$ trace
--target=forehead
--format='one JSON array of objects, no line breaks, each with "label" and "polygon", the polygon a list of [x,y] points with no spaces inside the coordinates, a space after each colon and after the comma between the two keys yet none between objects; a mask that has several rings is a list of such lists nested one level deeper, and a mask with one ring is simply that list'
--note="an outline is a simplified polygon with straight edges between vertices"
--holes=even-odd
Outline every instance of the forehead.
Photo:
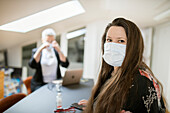
[{"label": "forehead", "polygon": [[55,37],[52,35],[47,35],[47,36],[42,38],[42,41],[48,41],[55,40]]},{"label": "forehead", "polygon": [[126,38],[127,40],[126,33],[123,27],[119,26],[113,26],[111,27],[110,27],[107,33],[107,37],[108,36],[112,38],[116,38],[119,37]]},{"label": "forehead", "polygon": [[47,39],[54,39],[54,36],[52,35],[48,35],[44,38]]}]

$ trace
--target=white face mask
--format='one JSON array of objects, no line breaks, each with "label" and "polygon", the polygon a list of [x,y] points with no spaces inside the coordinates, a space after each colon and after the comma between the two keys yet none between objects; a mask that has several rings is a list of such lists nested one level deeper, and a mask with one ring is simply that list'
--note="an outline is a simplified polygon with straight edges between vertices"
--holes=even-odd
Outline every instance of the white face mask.
[{"label": "white face mask", "polygon": [[43,43],[46,44],[46,43],[49,44],[49,47],[45,48],[50,51],[53,47],[51,43],[47,42]]},{"label": "white face mask", "polygon": [[105,43],[104,46],[104,53],[103,58],[106,63],[112,66],[114,66],[118,67],[122,65],[125,55],[126,49],[126,45],[116,43],[110,42],[109,43]]},{"label": "white face mask", "polygon": [[48,48],[48,50],[51,50],[53,47],[51,43]]}]

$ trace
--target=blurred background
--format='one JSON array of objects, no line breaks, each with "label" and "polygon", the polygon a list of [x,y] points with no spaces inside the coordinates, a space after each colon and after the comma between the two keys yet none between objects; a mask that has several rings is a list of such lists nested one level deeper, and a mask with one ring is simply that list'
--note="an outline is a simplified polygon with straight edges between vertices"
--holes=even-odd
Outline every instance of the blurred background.
[{"label": "blurred background", "polygon": [[[164,94],[169,104],[170,104],[170,34],[170,0],[0,0],[0,65],[1,69],[6,71],[6,74],[10,74],[14,78],[18,77],[22,80],[33,75],[34,71],[28,67],[28,62],[31,57],[31,53],[32,49],[40,46],[41,42],[41,32],[47,28],[53,28],[57,34],[56,40],[60,45],[62,51],[68,58],[70,62],[69,69],[81,68],[84,70],[83,75],[84,78],[92,78],[96,82],[99,71],[101,62],[101,38],[108,23],[117,17],[123,17],[136,23],[141,30],[144,40],[145,45],[144,60],[163,85],[164,89]],[[62,75],[66,69],[62,68]],[[53,10],[53,14],[49,12],[46,12],[52,10]]]}]

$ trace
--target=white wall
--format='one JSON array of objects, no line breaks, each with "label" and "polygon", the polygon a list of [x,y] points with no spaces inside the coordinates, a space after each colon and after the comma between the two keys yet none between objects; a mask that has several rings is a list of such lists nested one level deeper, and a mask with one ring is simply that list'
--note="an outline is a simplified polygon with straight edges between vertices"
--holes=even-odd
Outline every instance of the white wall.
[{"label": "white wall", "polygon": [[[60,48],[64,55],[67,56],[67,55],[68,51],[67,53],[68,49],[68,41],[66,37],[66,32],[63,32],[61,35],[60,44]],[[60,65],[61,72],[61,76],[64,76],[66,69],[67,68],[65,68],[61,66]]]},{"label": "white wall", "polygon": [[21,59],[22,55],[22,51],[21,48],[22,50],[21,46],[14,46],[16,47],[12,47],[7,49],[8,57],[8,65],[14,67],[21,67],[22,61],[22,57]]},{"label": "white wall", "polygon": [[166,97],[169,104],[170,104],[170,93],[168,89],[170,89],[170,58],[170,22],[163,24],[155,27],[154,29],[153,44],[153,50],[152,59],[151,68],[156,77],[159,79],[163,86],[164,90],[165,97]]},{"label": "white wall", "polygon": [[144,48],[143,59],[146,64],[150,67],[151,59],[151,54],[152,44],[153,32],[153,28],[149,27],[151,28],[146,28],[141,30],[143,36],[144,44]]},{"label": "white wall", "polygon": [[68,41],[66,37],[66,34],[68,33],[64,32],[61,34],[60,45],[61,50],[66,57],[68,53]]},{"label": "white wall", "polygon": [[33,40],[31,40],[17,45],[9,48],[7,48],[8,60],[8,65],[14,67],[21,67],[22,65],[22,47],[30,44],[39,42],[39,40],[37,39]]},{"label": "white wall", "polygon": [[104,30],[108,23],[108,21],[100,20],[102,21],[98,21],[93,23],[88,24],[86,27],[87,32],[86,33],[85,40],[84,57],[84,75],[82,75],[86,78],[92,78],[96,81],[98,73],[99,73],[99,71],[101,63],[101,42],[102,36],[104,32]]}]

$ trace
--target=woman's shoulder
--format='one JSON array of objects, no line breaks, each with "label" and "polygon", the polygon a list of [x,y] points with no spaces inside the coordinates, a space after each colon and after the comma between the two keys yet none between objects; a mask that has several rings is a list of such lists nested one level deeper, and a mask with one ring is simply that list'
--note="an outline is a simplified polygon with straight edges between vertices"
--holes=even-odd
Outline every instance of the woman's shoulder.
[{"label": "woman's shoulder", "polygon": [[155,80],[151,73],[145,70],[141,69],[139,69],[137,75],[136,73],[136,78],[140,80],[148,81],[153,82],[151,81]]},{"label": "woman's shoulder", "polygon": [[153,76],[149,71],[141,69],[139,69],[139,73],[136,75],[141,78],[147,78],[145,79],[151,81],[149,82],[153,82],[153,81],[157,83]]},{"label": "woman's shoulder", "polygon": [[136,80],[135,79],[135,83],[138,87],[140,91],[141,90],[145,92],[143,93],[148,92],[150,93],[151,92],[156,92],[156,96],[157,94],[158,98],[161,98],[161,94],[159,85],[157,81],[154,77],[150,72],[145,70],[139,69],[139,71],[135,78]]},{"label": "woman's shoulder", "polygon": [[150,73],[145,70],[139,70],[139,71],[136,75],[133,80],[132,87],[131,85],[129,95],[127,101],[128,102],[127,105],[129,105],[131,109],[134,109],[131,111],[135,111],[137,112],[142,111],[139,113],[146,113],[144,112],[153,113],[157,113],[158,109],[158,102],[160,99],[160,93],[159,86],[155,79],[154,78]]},{"label": "woman's shoulder", "polygon": [[134,77],[135,84],[136,83],[140,85],[144,84],[144,85],[148,86],[149,85],[156,85],[159,83],[157,81],[152,74],[148,71],[139,69],[139,70],[135,76]]}]

